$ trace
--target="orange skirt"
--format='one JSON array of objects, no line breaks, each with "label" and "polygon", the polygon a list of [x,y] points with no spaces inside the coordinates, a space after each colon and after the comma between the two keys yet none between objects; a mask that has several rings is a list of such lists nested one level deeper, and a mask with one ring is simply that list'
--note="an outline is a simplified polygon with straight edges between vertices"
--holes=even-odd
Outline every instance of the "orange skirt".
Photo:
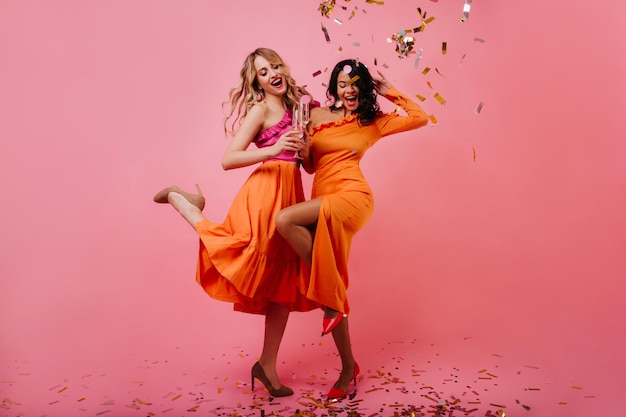
[{"label": "orange skirt", "polygon": [[270,161],[259,166],[246,181],[234,200],[223,223],[219,224],[204,220],[195,225],[200,238],[196,280],[213,299],[234,303],[234,310],[255,314],[265,314],[269,303],[276,303],[288,306],[291,311],[308,311],[321,307],[316,303],[307,299],[303,294],[306,289],[301,290],[299,279],[300,259],[290,246],[276,230],[274,218],[281,209],[304,200],[300,169],[295,164],[281,161]]}]

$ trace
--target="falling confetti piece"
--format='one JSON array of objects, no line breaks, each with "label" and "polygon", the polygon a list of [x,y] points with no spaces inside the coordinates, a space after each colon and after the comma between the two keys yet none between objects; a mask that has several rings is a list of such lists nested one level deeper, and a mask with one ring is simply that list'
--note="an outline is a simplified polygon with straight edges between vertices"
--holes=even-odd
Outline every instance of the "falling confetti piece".
[{"label": "falling confetti piece", "polygon": [[322,23],[321,26],[321,28],[324,34],[326,42],[329,43],[331,42],[328,32],[327,28]]},{"label": "falling confetti piece", "polygon": [[463,22],[469,19],[470,8],[471,6],[472,0],[465,0],[465,3],[463,9],[463,15],[461,19],[461,22]]},{"label": "falling confetti piece", "polygon": [[422,57],[423,50],[421,47],[417,52],[416,59],[413,67],[417,69],[419,65],[419,63]]},{"label": "falling confetti piece", "polygon": [[321,75],[322,72],[323,71],[319,70],[315,72],[311,75],[314,77],[319,76],[317,75]]},{"label": "falling confetti piece", "polygon": [[384,5],[384,1],[368,0],[366,0],[366,3],[370,4],[383,5]]},{"label": "falling confetti piece", "polygon": [[343,23],[340,19],[336,18],[335,17],[334,22],[340,25],[344,24]]},{"label": "falling confetti piece", "polygon": [[446,78],[440,71],[438,68],[435,68],[435,72],[443,78]]},{"label": "falling confetti piece", "polygon": [[485,40],[477,37],[476,38],[475,36],[474,41],[481,43],[485,43]]},{"label": "falling confetti piece", "polygon": [[443,98],[439,93],[435,93],[434,97],[441,105],[445,105],[446,103],[446,102]]},{"label": "falling confetti piece", "polygon": [[107,410],[100,412],[96,413],[96,417],[97,416],[105,414],[112,412],[112,410]]},{"label": "falling confetti piece", "polygon": [[435,17],[433,16],[429,17],[428,19],[424,20],[423,24],[424,23],[426,25],[430,23],[435,20]]},{"label": "falling confetti piece", "polygon": [[356,75],[350,79],[349,82],[350,85],[354,84],[354,83],[360,79],[360,76],[358,75]]},{"label": "falling confetti piece", "polygon": [[431,69],[430,67],[426,67],[422,72],[422,74],[426,75]]},{"label": "falling confetti piece", "polygon": [[481,112],[481,111],[483,107],[483,102],[480,102],[477,107],[475,111],[477,115],[478,114]]},{"label": "falling confetti piece", "polygon": [[582,390],[583,388],[579,386],[572,386],[571,388],[575,389]]},{"label": "falling confetti piece", "polygon": [[419,100],[423,102],[424,101],[427,99],[423,96],[422,95],[416,94],[416,96]]},{"label": "falling confetti piece", "polygon": [[77,400],[77,402],[81,402],[87,399],[84,397],[81,398]]},{"label": "falling confetti piece", "polygon": [[442,53],[444,56],[447,52],[447,42],[442,42]]}]

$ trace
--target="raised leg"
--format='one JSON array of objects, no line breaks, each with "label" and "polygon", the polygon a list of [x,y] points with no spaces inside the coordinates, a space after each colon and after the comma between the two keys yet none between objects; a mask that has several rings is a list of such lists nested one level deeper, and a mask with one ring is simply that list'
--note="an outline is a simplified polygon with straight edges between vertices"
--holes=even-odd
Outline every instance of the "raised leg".
[{"label": "raised leg", "polygon": [[317,198],[290,206],[281,210],[277,215],[275,219],[276,226],[278,231],[281,235],[287,241],[308,267],[311,267],[312,257],[313,239],[309,227],[316,224],[319,214],[321,203],[321,199]]},{"label": "raised leg", "polygon": [[205,200],[198,185],[196,185],[199,194],[192,194],[185,191],[176,186],[167,187],[156,194],[153,199],[156,203],[168,203],[174,207],[193,228],[199,222],[205,219],[202,214],[202,210],[205,205]]}]

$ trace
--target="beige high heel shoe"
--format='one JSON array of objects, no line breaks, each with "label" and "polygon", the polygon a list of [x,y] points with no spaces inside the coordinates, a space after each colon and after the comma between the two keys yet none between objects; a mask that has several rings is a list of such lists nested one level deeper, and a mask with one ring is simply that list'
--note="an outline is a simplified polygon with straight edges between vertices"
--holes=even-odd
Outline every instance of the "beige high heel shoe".
[{"label": "beige high heel shoe", "polygon": [[157,203],[169,203],[168,198],[168,194],[171,192],[175,192],[181,195],[186,199],[193,205],[202,211],[205,206],[205,199],[198,184],[195,185],[199,194],[192,194],[187,192],[183,190],[177,186],[172,186],[165,188],[157,193],[152,199]]}]

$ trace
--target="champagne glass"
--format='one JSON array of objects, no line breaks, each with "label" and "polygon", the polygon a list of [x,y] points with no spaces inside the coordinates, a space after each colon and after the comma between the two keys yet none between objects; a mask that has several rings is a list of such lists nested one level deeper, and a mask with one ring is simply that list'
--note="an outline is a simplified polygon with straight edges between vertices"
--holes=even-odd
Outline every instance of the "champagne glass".
[{"label": "champagne glass", "polygon": [[[309,110],[309,102],[310,98],[307,96],[303,96],[298,105],[294,108],[293,112],[292,121],[292,125],[293,129],[299,132],[299,138],[302,140],[305,136],[306,131],[309,120],[310,115]],[[299,159],[303,159],[302,158],[300,151],[297,151],[295,157]]]}]

